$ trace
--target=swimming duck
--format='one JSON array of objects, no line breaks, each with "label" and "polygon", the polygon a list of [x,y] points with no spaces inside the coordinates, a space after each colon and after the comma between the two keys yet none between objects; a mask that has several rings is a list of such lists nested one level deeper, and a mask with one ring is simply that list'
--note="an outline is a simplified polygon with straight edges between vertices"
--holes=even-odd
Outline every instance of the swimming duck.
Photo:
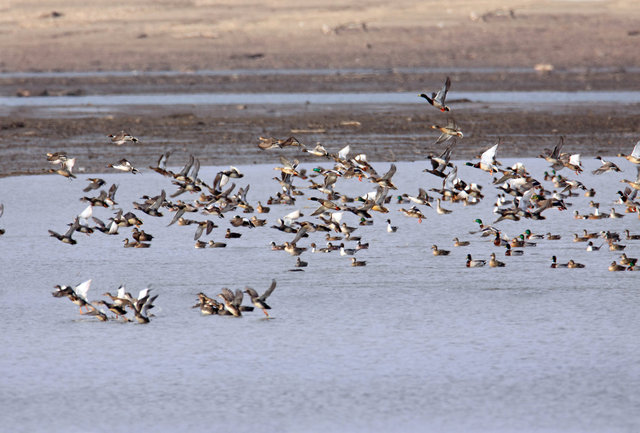
[{"label": "swimming duck", "polygon": [[365,243],[363,244],[359,239],[356,246],[356,250],[367,249],[369,248],[369,243]]},{"label": "swimming duck", "polygon": [[626,267],[616,263],[616,261],[614,261],[609,265],[608,270],[611,271],[624,271],[628,269]]},{"label": "swimming duck", "polygon": [[128,238],[124,238],[126,239],[123,239],[124,247],[127,248],[149,248],[152,244],[136,241],[131,242]]},{"label": "swimming duck", "polygon": [[549,240],[559,240],[561,239],[561,235],[557,234],[553,234],[549,232],[546,235],[546,239]]},{"label": "swimming duck", "polygon": [[608,215],[609,218],[623,218],[624,216],[625,215],[616,212],[614,208],[611,208],[611,210],[609,214]]},{"label": "swimming duck", "polygon": [[489,262],[489,266],[492,267],[505,267],[506,265],[505,263],[497,260],[496,257],[495,253],[491,253]]},{"label": "swimming duck", "polygon": [[267,317],[270,317],[266,310],[271,308],[266,302],[266,300],[272,293],[276,287],[276,281],[274,278],[269,288],[261,295],[260,295],[253,289],[249,287],[245,287],[245,292],[250,296],[252,304],[257,308],[260,308]]},{"label": "swimming duck", "polygon": [[473,260],[471,254],[467,254],[466,267],[481,267],[485,266],[486,262],[486,260],[477,259]]},{"label": "swimming duck", "polygon": [[625,249],[626,247],[626,245],[619,244],[615,243],[611,240],[609,240],[609,250],[612,251],[621,251]]},{"label": "swimming duck", "polygon": [[591,252],[600,250],[601,246],[595,246],[592,241],[589,241],[586,248],[586,251]]},{"label": "swimming duck", "polygon": [[506,247],[505,256],[520,256],[524,254],[524,251],[522,250],[513,250],[510,244],[506,244],[505,247]]},{"label": "swimming duck", "polygon": [[366,261],[359,261],[354,257],[352,257],[351,260],[351,266],[357,267],[360,266],[366,266]]},{"label": "swimming duck", "polygon": [[469,246],[471,242],[467,241],[462,241],[455,237],[454,239],[453,237],[454,246],[457,247]]},{"label": "swimming duck", "polygon": [[630,234],[630,231],[627,229],[624,230],[626,236],[625,239],[630,240],[636,240],[640,239],[640,234]]},{"label": "swimming duck", "polygon": [[438,249],[438,248],[434,243],[431,248],[434,256],[445,256],[450,254],[450,251],[448,250]]},{"label": "swimming duck", "polygon": [[145,232],[143,231],[145,230],[140,230],[136,227],[133,228],[132,237],[133,239],[140,242],[146,242],[151,241],[154,237],[154,236]]},{"label": "swimming duck", "polygon": [[229,239],[234,238],[239,238],[243,235],[241,233],[233,232],[228,228],[225,234],[225,238]]},{"label": "swimming duck", "polygon": [[204,241],[197,240],[195,243],[195,248],[197,249],[206,248],[208,244]]},{"label": "swimming duck", "polygon": [[567,264],[567,267],[570,268],[574,269],[575,268],[584,268],[585,266],[584,264],[578,263],[571,259],[570,259]]},{"label": "swimming duck", "polygon": [[298,247],[293,243],[285,242],[284,245],[285,246],[284,250],[288,253],[293,256],[297,256],[301,254],[308,249],[305,247]]},{"label": "swimming duck", "polygon": [[440,198],[437,198],[436,201],[436,212],[441,215],[448,214],[452,213],[452,211],[441,207],[441,202]]},{"label": "swimming duck", "polygon": [[443,112],[450,111],[449,107],[445,105],[445,100],[451,84],[450,78],[447,76],[443,87],[437,93],[433,91],[430,98],[426,93],[421,93],[419,96],[426,99],[428,103]]},{"label": "swimming duck", "polygon": [[340,245],[340,255],[342,256],[353,255],[359,250],[350,248],[345,249],[344,245],[342,242]]},{"label": "swimming duck", "polygon": [[568,267],[568,264],[566,263],[558,263],[555,255],[553,255],[552,258],[552,263],[550,267],[553,268],[564,268]]},{"label": "swimming duck", "polygon": [[223,248],[227,246],[228,245],[223,242],[214,242],[212,238],[208,243],[209,244],[209,248]]},{"label": "swimming duck", "polygon": [[629,266],[634,266],[637,262],[637,258],[633,258],[627,257],[625,253],[622,253],[621,255],[620,262],[622,265]]},{"label": "swimming duck", "polygon": [[296,263],[295,266],[299,268],[308,266],[308,262],[304,261],[301,260],[300,257],[297,257]]}]

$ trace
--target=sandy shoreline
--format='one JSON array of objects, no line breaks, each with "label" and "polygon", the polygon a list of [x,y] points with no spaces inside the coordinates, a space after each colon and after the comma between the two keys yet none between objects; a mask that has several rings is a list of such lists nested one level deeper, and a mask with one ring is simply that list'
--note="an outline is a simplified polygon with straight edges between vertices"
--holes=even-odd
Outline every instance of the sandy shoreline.
[{"label": "sandy shoreline", "polygon": [[[290,1],[251,3],[245,1],[224,3],[202,0],[188,3],[139,1],[134,4],[100,1],[82,5],[69,0],[56,3],[55,11],[44,1],[15,4],[0,10],[0,96],[78,94],[82,95],[159,93],[240,92],[417,92],[437,89],[448,74],[454,83],[450,97],[455,101],[455,91],[565,90],[640,90],[640,49],[640,7],[634,1],[486,1],[420,2],[402,1],[387,6],[372,1],[299,3]],[[151,165],[164,150],[175,149],[198,156],[204,164],[244,164],[265,161],[265,154],[257,148],[258,136],[295,137],[312,146],[318,141],[331,148],[351,144],[374,160],[415,160],[442,149],[433,145],[437,134],[428,126],[447,121],[441,113],[426,106],[392,106],[273,107],[250,104],[243,106],[118,107],[88,116],[53,116],[28,108],[3,109],[0,121],[0,174],[43,173],[45,152],[64,151],[79,158],[88,171],[104,171],[105,164],[126,156],[142,166]],[[640,105],[591,105],[529,110],[458,102],[453,113],[466,135],[457,145],[455,158],[470,158],[502,136],[501,156],[537,156],[544,147],[553,146],[559,135],[567,135],[567,150],[590,156],[628,152],[640,135],[637,123]],[[112,71],[186,71],[182,74],[78,77],[18,76],[1,73],[21,71]],[[260,70],[370,68],[374,73],[317,74],[309,71],[279,75]],[[112,146],[105,137],[124,128],[142,139],[142,145],[125,147]],[[188,73],[195,70],[243,70],[257,71],[250,74],[205,75]],[[550,73],[535,72],[535,65],[553,65]],[[516,74],[505,68],[521,68]]]}]

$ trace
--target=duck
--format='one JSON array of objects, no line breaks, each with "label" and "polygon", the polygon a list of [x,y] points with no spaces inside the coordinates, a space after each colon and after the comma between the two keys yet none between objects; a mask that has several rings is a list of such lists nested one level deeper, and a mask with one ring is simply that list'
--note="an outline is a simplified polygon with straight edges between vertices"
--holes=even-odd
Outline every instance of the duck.
[{"label": "duck", "polygon": [[241,233],[233,232],[228,228],[225,234],[225,238],[230,239],[235,238],[239,238],[243,235]]},{"label": "duck", "polygon": [[611,240],[609,240],[609,250],[612,251],[621,251],[625,249],[626,247],[626,245],[619,244],[615,243]]},{"label": "duck", "polygon": [[481,267],[485,266],[486,262],[486,260],[477,259],[473,260],[471,254],[467,254],[466,267]]},{"label": "duck", "polygon": [[125,238],[124,240],[123,238],[124,247],[127,248],[148,248],[152,245],[150,244],[137,241],[131,241],[127,238]]},{"label": "duck", "polygon": [[521,256],[525,253],[524,252],[523,250],[516,250],[512,249],[511,245],[507,244],[504,246],[506,247],[505,256]]},{"label": "duck", "polygon": [[301,260],[299,256],[298,255],[295,266],[299,268],[308,266],[308,262],[304,261]]},{"label": "duck", "polygon": [[258,201],[258,205],[256,209],[257,212],[260,213],[269,213],[270,211],[270,207],[264,206],[262,205],[260,201]]},{"label": "duck", "polygon": [[455,237],[454,239],[453,237],[454,247],[458,247],[469,246],[471,242],[467,241],[463,241],[458,239],[460,238]]},{"label": "duck", "polygon": [[561,239],[561,235],[557,234],[553,234],[549,232],[546,235],[546,239],[549,240],[559,240]]},{"label": "duck", "polygon": [[536,234],[532,233],[530,229],[526,229],[524,233],[526,239],[544,239],[544,235],[540,234]]},{"label": "duck", "polygon": [[449,214],[453,212],[452,211],[448,209],[441,207],[441,202],[440,198],[437,198],[436,201],[436,212],[441,215]]},{"label": "duck", "polygon": [[197,240],[195,244],[195,248],[197,249],[206,248],[208,244],[204,241]]},{"label": "duck", "polygon": [[223,300],[224,308],[229,314],[235,317],[241,317],[243,309],[241,308],[244,292],[238,289],[235,293],[226,287],[221,289],[221,294],[220,292],[217,296]]},{"label": "duck", "polygon": [[51,237],[54,237],[64,243],[72,245],[76,245],[77,241],[71,237],[79,226],[79,221],[77,217],[73,223],[64,235],[63,235],[51,230],[48,231]]},{"label": "duck", "polygon": [[140,141],[135,137],[128,133],[123,130],[115,134],[109,134],[108,137],[111,140],[112,144],[119,146],[128,142],[136,143]]},{"label": "duck", "polygon": [[390,219],[388,219],[386,220],[387,224],[387,229],[386,229],[388,233],[393,233],[397,232],[398,228],[398,226],[392,226],[391,223]]},{"label": "duck", "polygon": [[80,314],[83,313],[82,309],[83,307],[88,309],[89,302],[87,298],[87,294],[92,282],[91,278],[88,280],[83,282],[74,287],[68,286],[61,286],[59,285],[55,286],[56,290],[51,294],[55,297],[61,297],[66,296],[75,304],[79,307]]},{"label": "duck", "polygon": [[245,287],[244,293],[247,293],[249,296],[253,305],[257,308],[261,309],[268,319],[270,316],[266,310],[271,309],[271,308],[266,302],[267,298],[272,294],[276,287],[276,281],[277,280],[273,279],[268,289],[260,296],[257,291],[249,287]]},{"label": "duck", "polygon": [[422,213],[417,207],[414,206],[408,209],[402,208],[398,210],[402,212],[403,212],[405,216],[415,218],[417,218],[419,223],[421,223],[423,219],[427,218]]},{"label": "duck", "polygon": [[136,227],[133,228],[132,237],[133,239],[140,242],[151,241],[154,237],[154,236],[145,232],[143,231],[145,230],[140,230]]},{"label": "duck", "polygon": [[601,160],[600,161],[602,165],[598,168],[592,171],[592,174],[597,175],[599,175],[610,171],[619,172],[621,171],[619,167],[614,163],[610,161],[608,161],[604,159],[600,156],[596,156],[595,159]]},{"label": "duck", "polygon": [[637,262],[638,261],[637,258],[633,258],[627,257],[625,253],[622,253],[621,255],[620,262],[622,265],[629,266],[634,266]]},{"label": "duck", "polygon": [[131,172],[133,175],[141,172],[131,164],[128,160],[123,158],[124,159],[122,159],[116,163],[112,164],[111,163],[107,164],[107,167],[126,172]]},{"label": "duck", "polygon": [[592,241],[589,241],[585,250],[589,252],[596,251],[600,250],[601,246],[595,246]]},{"label": "duck", "polygon": [[496,257],[495,253],[491,253],[489,262],[489,266],[492,267],[505,267],[506,265],[505,263],[497,260]]},{"label": "duck", "polygon": [[227,246],[227,244],[222,242],[216,242],[213,240],[209,240],[208,243],[209,248],[223,248]]},{"label": "duck", "polygon": [[552,258],[552,263],[550,267],[555,269],[556,268],[564,268],[568,267],[568,264],[566,263],[558,263],[555,255],[553,255]]},{"label": "duck", "polygon": [[444,84],[442,88],[437,92],[432,92],[430,97],[424,93],[419,94],[419,96],[427,100],[429,104],[443,112],[450,111],[450,107],[445,105],[445,100],[451,84],[450,78],[447,76]]},{"label": "duck", "polygon": [[619,157],[623,157],[633,164],[640,164],[640,141],[638,141],[635,145],[633,149],[631,154],[627,155],[620,153],[616,155]]},{"label": "duck", "polygon": [[350,248],[345,249],[344,245],[342,242],[340,245],[340,255],[342,256],[353,255],[359,250]]},{"label": "duck", "polygon": [[454,119],[449,119],[446,126],[435,125],[431,125],[431,128],[438,130],[442,133],[441,134],[436,141],[435,144],[438,144],[447,141],[452,138],[455,137],[463,138],[463,133],[458,127]]},{"label": "duck", "polygon": [[448,250],[438,249],[438,248],[434,243],[431,248],[434,256],[445,256],[450,254],[450,251]]},{"label": "duck", "polygon": [[611,210],[609,214],[608,215],[609,218],[623,218],[624,216],[623,214],[619,213],[616,212],[614,208],[611,208]]},{"label": "duck", "polygon": [[628,269],[626,267],[616,263],[616,261],[614,261],[609,265],[608,270],[611,271],[624,271]]},{"label": "duck", "polygon": [[359,261],[354,257],[352,257],[351,260],[351,266],[355,267],[362,266],[366,266],[366,261]]},{"label": "duck", "polygon": [[585,266],[584,264],[578,263],[573,260],[574,259],[570,259],[567,264],[567,267],[572,269],[579,268],[584,268]]},{"label": "duck", "polygon": [[574,242],[587,242],[590,238],[587,236],[579,236],[579,235],[574,233],[573,243]]},{"label": "duck", "polygon": [[640,234],[630,234],[630,231],[627,229],[625,229],[624,232],[626,236],[625,237],[626,240],[640,240]]},{"label": "duck", "polygon": [[356,246],[356,250],[367,249],[369,248],[369,243],[361,243],[361,242],[359,239]]},{"label": "duck", "polygon": [[298,247],[293,243],[285,242],[284,245],[285,246],[284,250],[288,253],[293,256],[298,256],[308,249],[305,247]]}]

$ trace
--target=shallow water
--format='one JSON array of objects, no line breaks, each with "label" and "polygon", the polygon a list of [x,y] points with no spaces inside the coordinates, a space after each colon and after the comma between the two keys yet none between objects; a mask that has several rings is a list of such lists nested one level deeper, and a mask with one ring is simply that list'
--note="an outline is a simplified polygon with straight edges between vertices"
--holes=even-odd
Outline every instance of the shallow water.
[{"label": "shallow water", "polygon": [[[4,284],[0,289],[2,338],[0,400],[4,428],[11,431],[209,431],[216,428],[232,431],[405,431],[504,432],[510,431],[631,432],[640,428],[640,365],[637,272],[610,273],[606,266],[620,254],[606,250],[590,253],[570,239],[574,232],[608,230],[640,232],[638,217],[628,214],[622,219],[574,220],[571,212],[591,213],[586,196],[574,197],[569,211],[547,210],[545,221],[498,222],[498,227],[512,236],[525,231],[562,233],[562,241],[541,240],[521,257],[507,257],[487,239],[468,233],[477,228],[476,217],[490,224],[495,193],[488,174],[459,164],[460,178],[484,184],[485,201],[475,207],[444,203],[455,212],[443,216],[426,207],[422,224],[397,212],[406,205],[389,204],[390,214],[375,214],[375,224],[356,230],[372,247],[356,254],[367,266],[353,269],[339,253],[301,255],[310,264],[304,272],[288,272],[296,260],[284,252],[270,251],[269,241],[281,243],[294,237],[270,228],[234,228],[244,235],[224,249],[194,249],[193,227],[167,226],[171,215],[156,219],[142,214],[145,230],[156,236],[150,249],[122,249],[126,228],[117,236],[75,234],[79,244],[68,246],[48,236],[47,228],[60,232],[86,204],[79,202],[87,175],[71,182],[57,175],[0,179],[0,202],[4,203],[1,266]],[[124,282],[133,294],[150,284],[158,296],[156,316],[149,325],[102,323],[79,315],[74,304],[50,296],[55,284],[77,284],[91,277],[90,300]],[[200,290],[214,297],[222,287],[266,289],[273,277],[279,284],[270,299],[272,321],[257,311],[240,318],[206,317],[191,308]],[[175,191],[169,180],[147,170],[142,175],[112,174],[101,176],[109,183],[119,183],[116,200],[127,210],[144,194]],[[274,177],[279,154],[269,152],[266,165],[239,167],[246,177],[234,180],[238,186],[252,185],[247,199],[254,205],[279,191]],[[612,207],[623,177],[632,178],[636,169],[622,158],[613,158],[626,172],[595,177],[589,173],[600,162],[584,159],[585,172],[578,179],[597,190],[602,212]],[[439,187],[439,179],[422,172],[427,163],[399,163],[394,180],[400,191],[415,195],[418,187]],[[493,250],[508,267],[468,269],[464,266],[466,253],[485,260]],[[301,197],[296,206],[271,206],[268,223],[297,208],[310,215],[316,204]],[[354,196],[374,189],[370,182],[339,179],[336,189]],[[585,269],[549,269],[553,253],[564,263],[570,258],[588,265]],[[531,173],[550,189],[552,185],[541,180],[547,163],[540,159],[523,161]],[[206,239],[221,240],[231,213]],[[430,251],[432,243],[453,251],[449,257],[434,257]],[[639,257],[640,241],[625,241],[628,256]],[[202,168],[199,176],[210,183],[220,166]],[[472,241],[470,248],[452,248],[453,236]],[[316,233],[298,244],[324,243],[324,234]],[[386,233],[386,217],[399,227],[397,234]],[[113,211],[100,208],[93,213],[105,221]],[[358,225],[355,216],[344,215],[348,225]],[[388,163],[375,165],[379,172],[387,171]],[[187,155],[171,155],[177,165]]]},{"label": "shallow water", "polygon": [[[25,97],[0,97],[0,106],[11,107],[64,107],[91,106],[92,111],[102,106],[159,105],[245,105],[250,104],[265,105],[308,104],[333,105],[338,104],[425,104],[424,100],[411,92],[371,92],[349,93],[340,92],[338,93],[194,93],[103,95]],[[579,91],[575,92],[553,91],[498,91],[484,92],[478,91],[466,92],[455,93],[455,99],[479,103],[522,104],[527,106],[534,105],[600,103],[633,104],[640,103],[640,91]]]}]

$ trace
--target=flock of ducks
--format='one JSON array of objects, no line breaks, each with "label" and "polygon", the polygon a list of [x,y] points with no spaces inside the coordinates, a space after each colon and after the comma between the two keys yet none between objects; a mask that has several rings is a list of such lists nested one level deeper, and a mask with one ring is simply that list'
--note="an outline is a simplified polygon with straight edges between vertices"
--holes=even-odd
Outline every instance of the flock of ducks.
[{"label": "flock of ducks", "polygon": [[[435,143],[448,143],[440,155],[428,155],[429,166],[422,171],[441,179],[441,188],[418,188],[417,194],[399,193],[393,179],[397,169],[393,162],[385,173],[378,173],[362,153],[353,155],[348,145],[333,154],[320,144],[310,148],[293,136],[287,138],[259,137],[258,147],[264,151],[291,148],[329,163],[328,167],[319,166],[310,171],[300,167],[298,160],[279,155],[278,175],[273,177],[277,191],[263,203],[249,200],[250,185],[238,188],[232,180],[243,178],[243,174],[233,166],[217,173],[210,185],[199,177],[200,161],[192,155],[180,171],[173,172],[166,167],[171,151],[162,154],[151,170],[168,179],[175,189],[171,193],[163,189],[154,195],[144,195],[128,209],[116,202],[117,184],[106,188],[106,182],[99,178],[88,178],[84,193],[98,191],[94,196],[86,195],[79,199],[88,203],[87,208],[73,218],[64,234],[49,229],[49,235],[66,244],[76,245],[75,233],[118,235],[123,227],[131,230],[130,236],[122,240],[124,246],[130,248],[149,248],[155,236],[142,230],[143,218],[165,218],[169,225],[192,227],[196,249],[224,248],[245,234],[237,229],[268,227],[267,219],[259,218],[278,205],[296,206],[300,199],[312,200],[317,207],[305,218],[300,208],[278,218],[270,227],[292,238],[280,243],[272,240],[270,246],[273,251],[283,251],[296,258],[291,272],[301,272],[310,264],[299,257],[305,253],[330,253],[335,251],[353,267],[367,266],[367,261],[355,258],[358,252],[369,248],[357,231],[359,227],[374,225],[376,213],[385,214],[387,233],[392,234],[399,230],[391,222],[389,207],[395,202],[403,215],[421,222],[427,218],[426,209],[431,208],[439,215],[450,215],[455,204],[470,206],[479,203],[486,195],[482,185],[465,181],[458,176],[458,167],[450,160],[457,141],[464,135],[451,117],[444,126],[431,125],[441,133]],[[553,183],[555,190],[549,192],[520,162],[505,168],[496,158],[500,140],[481,154],[478,161],[465,164],[488,173],[498,194],[494,209],[496,218],[492,225],[485,225],[477,218],[478,229],[469,234],[492,238],[495,247],[504,248],[504,256],[523,256],[525,250],[536,245],[536,239],[557,240],[562,236],[551,234],[534,234],[529,230],[510,237],[497,226],[501,221],[544,220],[549,209],[566,210],[579,191],[592,198],[596,193],[581,182],[558,173],[565,168],[577,175],[583,172],[580,155],[562,152],[564,140],[561,136],[558,145],[539,156],[551,165],[543,180]],[[242,312],[260,308],[268,317],[266,299],[275,287],[275,281],[261,297],[252,289],[231,291],[225,288],[218,295],[220,301],[199,293],[197,307],[205,314],[241,316]],[[640,203],[635,201],[640,185],[640,141],[630,155],[621,155],[639,169],[635,180],[622,179],[627,188],[618,192],[617,203],[624,206],[626,213],[640,213]],[[86,300],[87,283],[75,287],[59,286],[53,296],[67,296],[73,301],[89,308],[86,313],[102,319],[105,313]],[[133,308],[135,319],[148,321],[147,303],[137,306],[130,295],[120,293],[101,304],[119,317],[125,316],[109,308],[113,305]],[[47,171],[72,179],[75,160],[63,152],[47,153],[47,159],[54,167]],[[595,236],[575,236],[575,242],[588,241],[587,252],[600,250],[591,240],[601,236],[611,251],[623,251],[619,234],[603,230]],[[352,198],[336,189],[338,179],[370,182],[373,191]],[[452,83],[448,76],[442,89],[429,95],[419,94],[443,114],[452,111],[445,101]],[[493,251],[488,260],[474,258],[467,253],[465,267],[506,267]],[[600,213],[598,203],[592,201],[593,213],[585,214],[575,211],[574,218],[587,219],[621,218],[626,216],[612,208],[610,213]],[[619,261],[612,261],[610,271],[637,270],[636,260],[623,254]],[[136,175],[141,171],[125,158],[106,167]],[[591,173],[597,175],[621,171],[617,165],[598,156],[601,166]],[[109,137],[115,145],[141,142],[135,137],[123,131]],[[571,260],[561,264],[555,255],[551,259],[551,268],[584,268],[583,264]],[[111,208],[115,213],[104,222],[92,214],[95,207]],[[434,245],[430,248],[434,256],[448,256],[450,251]],[[325,237],[327,247],[320,247],[319,239],[303,246],[303,238]],[[471,242],[455,237],[452,242],[455,248],[469,246]],[[226,242],[201,239],[204,235],[216,237],[223,230]],[[359,222],[350,227],[342,217],[351,214]],[[242,306],[243,293],[249,293],[253,306]],[[633,240],[640,238],[626,230],[626,239]],[[219,230],[222,221],[228,221],[229,228]]]},{"label": "flock of ducks", "polygon": [[78,307],[81,315],[86,315],[95,317],[100,321],[106,321],[110,320],[108,313],[109,311],[115,316],[115,320],[121,320],[125,322],[135,321],[127,316],[128,309],[133,312],[133,316],[138,323],[145,324],[150,322],[150,317],[154,316],[148,312],[154,307],[154,302],[159,295],[150,295],[151,289],[147,288],[140,291],[136,299],[128,292],[126,292],[124,286],[119,286],[115,296],[108,292],[102,295],[109,298],[111,302],[105,300],[89,301],[87,296],[93,280],[88,280],[75,286],[63,285],[55,285],[55,291],[51,293],[56,298],[66,297]]}]

